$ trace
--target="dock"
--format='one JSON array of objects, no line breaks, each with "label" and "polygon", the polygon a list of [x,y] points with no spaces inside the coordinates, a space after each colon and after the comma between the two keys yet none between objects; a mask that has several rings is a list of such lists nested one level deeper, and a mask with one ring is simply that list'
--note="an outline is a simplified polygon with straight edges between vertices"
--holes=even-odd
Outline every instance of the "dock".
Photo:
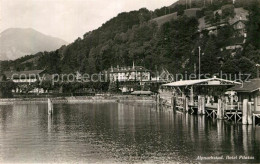
[{"label": "dock", "polygon": [[[180,81],[166,84],[162,85],[163,86],[160,91],[161,105],[174,110],[183,112],[187,112],[191,114],[206,115],[207,117],[214,118],[221,120],[226,120],[233,121],[237,123],[241,123],[245,125],[256,125],[258,120],[260,119],[260,102],[258,102],[260,99],[260,80],[256,82],[253,80],[256,85],[252,88],[252,83],[244,84],[239,83],[234,81],[230,81],[214,77],[209,79]],[[217,91],[221,91],[217,96],[213,94]],[[247,91],[247,86],[250,86],[251,90]],[[240,94],[241,88],[244,88],[242,94]],[[208,93],[213,93],[212,95]]]}]

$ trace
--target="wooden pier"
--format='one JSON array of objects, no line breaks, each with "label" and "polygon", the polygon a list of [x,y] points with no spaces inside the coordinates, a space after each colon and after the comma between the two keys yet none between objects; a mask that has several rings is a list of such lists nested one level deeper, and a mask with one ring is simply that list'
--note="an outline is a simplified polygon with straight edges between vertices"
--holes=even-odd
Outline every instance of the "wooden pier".
[{"label": "wooden pier", "polygon": [[[160,102],[165,102],[161,105],[167,104],[167,108],[171,108],[174,110],[185,112],[192,114],[204,115],[211,118],[216,118],[220,120],[226,120],[233,121],[237,123],[241,123],[245,125],[256,125],[257,120],[260,118],[260,112],[257,107],[260,103],[256,102],[257,98],[252,100],[247,98],[241,99],[239,95],[238,97],[236,92],[231,91],[227,89],[219,96],[217,100],[212,101],[212,96],[207,95],[203,94],[194,94],[194,88],[197,87],[201,90],[201,87],[205,87],[202,89],[212,89],[212,87],[218,87],[229,86],[226,88],[231,88],[236,85],[240,85],[239,83],[216,78],[210,79],[181,81],[180,81],[163,85],[169,88],[163,91],[162,91],[160,96],[161,100]],[[165,93],[168,92],[168,94]]]},{"label": "wooden pier", "polygon": [[248,100],[245,100],[242,106],[241,105],[239,109],[237,106],[235,108],[231,108],[231,106],[225,106],[223,102],[219,99],[217,104],[212,105],[210,104],[205,104],[205,107],[203,103],[196,103],[193,105],[189,105],[189,103],[186,98],[181,105],[173,101],[171,104],[167,102],[169,101],[163,99],[163,96],[160,101],[161,102],[160,106],[163,107],[167,108],[171,108],[174,110],[183,112],[187,112],[191,114],[204,115],[207,117],[211,118],[215,118],[219,120],[224,120],[233,121],[237,123],[241,123],[247,125],[255,125],[256,123],[256,119],[260,119],[260,112],[257,112],[253,111],[253,106],[252,102],[248,102]]}]

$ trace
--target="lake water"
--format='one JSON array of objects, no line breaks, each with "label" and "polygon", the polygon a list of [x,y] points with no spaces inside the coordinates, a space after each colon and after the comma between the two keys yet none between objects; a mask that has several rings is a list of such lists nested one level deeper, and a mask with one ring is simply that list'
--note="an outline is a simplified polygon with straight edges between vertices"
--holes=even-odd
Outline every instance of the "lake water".
[{"label": "lake water", "polygon": [[[157,110],[153,105],[145,104],[98,103],[88,104],[54,104],[54,117],[48,117],[47,104],[33,105],[22,105],[0,106],[0,162],[7,162],[104,162],[108,163],[117,162],[145,162],[149,163],[166,162],[227,162],[231,163],[244,162],[260,162],[260,131],[259,127],[245,126],[233,124],[228,122],[210,119],[204,116],[193,116],[188,114],[176,113],[170,110]],[[207,157],[218,157],[229,158],[226,156],[241,158],[240,156],[249,156],[255,159],[231,160],[199,160],[198,156]]]}]

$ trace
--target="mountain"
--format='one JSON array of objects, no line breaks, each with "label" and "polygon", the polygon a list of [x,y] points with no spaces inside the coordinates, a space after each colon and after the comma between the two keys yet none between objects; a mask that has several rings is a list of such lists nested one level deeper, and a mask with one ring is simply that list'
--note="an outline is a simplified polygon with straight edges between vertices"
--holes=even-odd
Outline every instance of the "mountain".
[{"label": "mountain", "polygon": [[0,53],[0,60],[13,60],[21,57],[25,55],[35,54],[36,53],[42,51],[50,51],[55,50],[59,48],[63,45],[67,44],[67,42],[61,39],[49,36],[41,33],[33,29],[29,28],[9,28],[0,33],[0,44],[1,48]]}]

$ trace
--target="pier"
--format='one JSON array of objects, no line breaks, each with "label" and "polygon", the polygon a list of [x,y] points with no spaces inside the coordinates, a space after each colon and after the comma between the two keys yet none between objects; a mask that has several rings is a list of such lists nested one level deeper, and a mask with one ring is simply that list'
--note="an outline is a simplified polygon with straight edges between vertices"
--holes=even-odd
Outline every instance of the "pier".
[{"label": "pier", "polygon": [[256,125],[256,120],[260,118],[260,79],[253,79],[249,82],[242,84],[238,82],[221,79],[214,77],[209,79],[179,81],[162,85],[162,87],[160,90],[160,95],[161,101],[165,107],[184,112],[187,112],[191,114],[206,115],[207,117],[216,118],[220,120],[224,120],[235,121],[236,123],[240,122],[245,125]]}]

